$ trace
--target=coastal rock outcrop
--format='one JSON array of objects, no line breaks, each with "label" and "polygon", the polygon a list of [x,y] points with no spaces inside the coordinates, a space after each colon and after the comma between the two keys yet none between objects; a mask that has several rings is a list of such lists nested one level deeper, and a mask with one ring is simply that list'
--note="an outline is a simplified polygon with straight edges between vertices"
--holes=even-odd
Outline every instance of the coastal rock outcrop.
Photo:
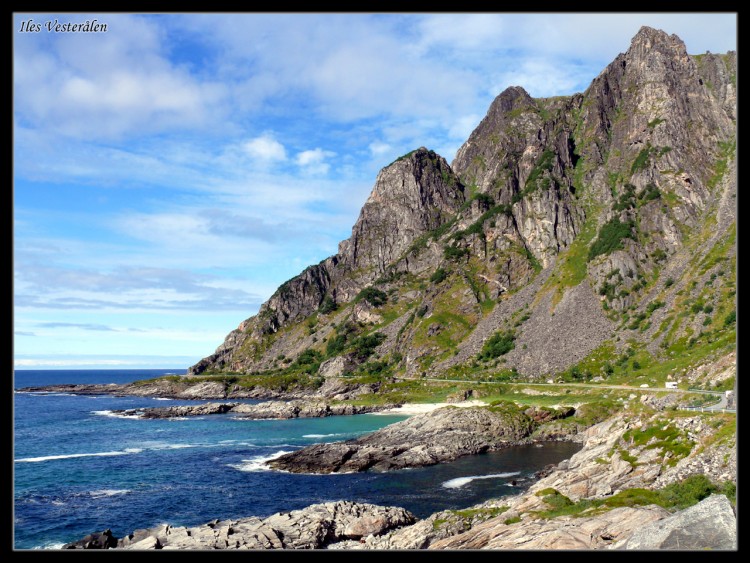
[{"label": "coastal rock outcrop", "polygon": [[239,403],[209,403],[198,405],[192,405],[168,407],[149,407],[138,409],[117,410],[112,412],[126,416],[135,416],[147,419],[162,419],[209,415],[230,413],[237,416],[255,419],[283,419],[320,417],[363,414],[383,411],[398,407],[398,404],[367,405],[335,404],[319,401],[311,401],[294,400],[290,401],[267,401],[255,404]]},{"label": "coastal rock outcrop", "polygon": [[[335,542],[378,536],[390,530],[414,523],[417,519],[409,512],[399,507],[385,507],[369,504],[343,501],[312,505],[300,510],[275,514],[263,519],[255,517],[221,521],[217,520],[200,526],[190,527],[175,527],[167,525],[136,531],[116,542],[116,548],[128,550],[159,549],[249,549],[254,550],[277,549],[322,549]],[[109,543],[104,549],[113,546]]]},{"label": "coastal rock outcrop", "polygon": [[553,520],[537,519],[539,520],[526,519],[520,522],[506,524],[502,517],[491,520],[474,527],[469,532],[437,541],[429,546],[429,549],[518,549],[541,550],[552,549],[561,550],[600,549],[610,545],[620,537],[629,537],[635,531],[647,523],[656,521],[667,516],[668,512],[660,507],[650,506],[639,508],[622,507],[614,509],[599,515],[587,517],[560,517]]},{"label": "coastal rock outcrop", "polygon": [[113,535],[111,529],[107,529],[100,533],[93,533],[86,536],[80,540],[66,544],[61,549],[107,549],[116,548],[118,540]]},{"label": "coastal rock outcrop", "polygon": [[493,410],[489,408],[466,408],[444,407],[388,426],[367,436],[348,441],[313,445],[267,462],[271,468],[300,473],[329,473],[360,472],[369,470],[382,471],[430,465],[456,459],[463,456],[500,449],[519,442],[531,434],[536,426],[535,421],[518,409]]},{"label": "coastal rock outcrop", "polygon": [[124,384],[60,384],[45,386],[35,386],[18,389],[17,392],[42,393],[66,393],[84,395],[134,396],[194,400],[237,399],[272,399],[293,400],[314,398],[316,400],[344,400],[375,392],[380,388],[380,383],[356,383],[337,377],[328,377],[320,387],[281,388],[277,385],[265,385],[261,382],[255,382],[250,386],[240,386],[229,380],[223,382],[215,381],[203,381],[199,378],[184,376],[170,376],[147,381]]},{"label": "coastal rock outcrop", "polygon": [[657,550],[733,550],[737,548],[737,523],[734,511],[726,496],[720,495],[712,495],[701,502],[678,513],[638,528],[629,538],[621,540],[612,545],[612,549]]}]

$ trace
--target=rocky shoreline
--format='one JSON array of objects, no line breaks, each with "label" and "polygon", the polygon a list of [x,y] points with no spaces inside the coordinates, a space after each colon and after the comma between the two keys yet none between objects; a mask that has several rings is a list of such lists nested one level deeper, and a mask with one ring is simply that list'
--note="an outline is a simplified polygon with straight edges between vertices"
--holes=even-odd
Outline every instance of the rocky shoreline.
[{"label": "rocky shoreline", "polygon": [[354,405],[341,403],[333,404],[322,401],[311,401],[294,400],[290,401],[266,401],[258,404],[236,403],[208,403],[197,405],[174,406],[168,407],[151,407],[136,409],[113,410],[113,414],[149,419],[163,419],[222,414],[231,414],[235,416],[252,419],[284,419],[321,417],[364,414],[384,411],[399,407],[400,404],[366,405]]},{"label": "rocky shoreline", "polygon": [[[67,548],[168,549],[697,549],[736,549],[736,517],[731,503],[723,495],[712,495],[696,505],[674,513],[658,505],[642,502],[608,506],[606,501],[629,491],[654,491],[699,474],[714,483],[736,483],[737,467],[736,439],[731,415],[682,412],[678,415],[645,397],[622,404],[618,413],[598,423],[584,408],[523,407],[504,401],[484,406],[444,407],[413,416],[368,435],[343,442],[316,444],[266,462],[271,469],[302,473],[384,471],[435,464],[514,445],[551,440],[569,440],[581,443],[583,448],[567,460],[540,473],[526,491],[462,510],[445,510],[419,521],[402,508],[367,505],[345,501],[324,503],[262,519],[257,517],[211,522],[191,528],[162,525],[115,539],[108,530],[69,544]],[[332,379],[321,388],[325,392],[307,396],[305,400],[273,401],[257,404],[225,402],[119,411],[123,415],[162,418],[218,414],[259,418],[289,418],[374,412],[394,407],[390,405],[357,407],[335,401],[363,390]],[[132,386],[56,386],[43,391],[91,393],[131,394]],[[549,515],[552,502],[571,506],[588,501],[595,508],[576,515]],[[182,386],[194,399],[216,391],[202,382],[200,394],[191,386]],[[164,382],[149,383],[149,395],[164,386]]]},{"label": "rocky shoreline", "polygon": [[[583,448],[570,458],[547,470],[521,494],[489,501],[463,510],[445,510],[419,520],[402,508],[370,505],[343,501],[320,504],[287,513],[279,513],[263,519],[255,517],[213,522],[189,528],[164,525],[136,531],[118,540],[108,531],[91,535],[64,547],[82,549],[377,549],[492,549],[503,550],[696,549],[735,550],[737,546],[736,514],[732,505],[724,494],[711,494],[698,503],[674,512],[651,502],[622,503],[616,500],[629,491],[649,491],[680,482],[687,475],[705,475],[717,483],[726,478],[736,482],[736,445],[717,438],[717,425],[704,424],[700,414],[681,417],[678,429],[697,444],[691,452],[677,462],[667,443],[658,447],[654,441],[639,442],[636,432],[669,424],[662,412],[631,413],[618,414],[569,437],[583,442]],[[397,423],[354,442],[382,445],[382,451],[393,454],[385,443],[424,431],[422,448],[408,448],[392,457],[375,457],[370,469],[400,468],[407,457],[425,464],[431,445],[438,452],[472,425],[480,436],[501,432],[496,443],[514,441],[527,432],[516,412],[493,413],[487,409],[458,409],[444,408]],[[585,500],[593,508],[572,514],[550,512],[551,508],[574,505]],[[450,437],[437,444],[431,444],[439,427]],[[288,458],[285,465],[310,459],[309,450],[304,458]],[[465,435],[464,446],[478,443]],[[534,429],[524,440],[536,436]],[[331,444],[332,452],[338,452],[338,446]],[[546,425],[536,422],[537,431]],[[402,457],[413,449],[413,456]]]},{"label": "rocky shoreline", "polygon": [[188,376],[174,376],[124,384],[66,384],[24,387],[15,391],[21,393],[65,393],[83,395],[133,396],[187,400],[214,400],[249,399],[290,401],[301,400],[329,399],[334,401],[349,400],[379,391],[379,384],[375,383],[364,384],[348,382],[342,378],[334,377],[329,378],[317,389],[306,389],[290,390],[258,386],[247,387],[222,381],[214,381]]},{"label": "rocky shoreline", "polygon": [[138,530],[118,540],[112,536],[111,530],[89,535],[79,541],[66,544],[62,549],[108,549],[143,550],[166,549],[248,549],[255,550],[278,549],[321,549],[339,541],[356,540],[366,537],[380,535],[390,530],[413,524],[417,519],[409,512],[399,507],[385,507],[369,504],[340,501],[313,505],[287,513],[278,513],[264,519],[254,517],[223,521],[216,520],[203,525],[189,528],[163,525],[148,529]]},{"label": "rocky shoreline", "polygon": [[[507,402],[500,407],[478,407],[466,408],[444,407],[388,426],[375,432],[359,438],[346,441],[312,445],[267,462],[268,466],[275,469],[298,473],[339,473],[372,471],[382,471],[425,466],[452,461],[460,457],[488,452],[527,442],[531,434],[541,425],[532,416],[540,411],[533,408],[524,411]],[[550,420],[571,416],[574,409],[565,409],[558,412],[544,411]]]}]

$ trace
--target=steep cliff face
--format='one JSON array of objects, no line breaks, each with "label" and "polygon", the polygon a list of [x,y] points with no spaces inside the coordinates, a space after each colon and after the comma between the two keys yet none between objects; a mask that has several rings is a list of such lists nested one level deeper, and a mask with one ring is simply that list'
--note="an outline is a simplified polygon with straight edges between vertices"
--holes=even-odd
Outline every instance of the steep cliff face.
[{"label": "steep cliff face", "polygon": [[342,266],[349,271],[361,268],[382,276],[388,267],[399,259],[417,237],[442,225],[454,216],[465,199],[463,185],[445,160],[434,152],[423,147],[397,160],[381,171],[353,229],[351,238],[340,243],[339,250]]},{"label": "steep cliff face", "polygon": [[633,39],[629,49],[606,67],[583,94],[535,100],[521,87],[509,87],[492,102],[488,112],[449,165],[442,157],[422,147],[382,169],[349,237],[339,245],[338,253],[282,285],[258,313],[232,332],[216,352],[191,368],[191,373],[222,371],[290,373],[302,369],[314,374],[320,361],[340,357],[346,371],[372,375],[431,376],[549,377],[569,373],[609,377],[613,368],[602,359],[647,354],[648,362],[659,362],[693,345],[704,354],[733,346],[734,329],[736,190],[735,170],[736,62],[735,54],[689,56],[680,38],[644,26]]}]

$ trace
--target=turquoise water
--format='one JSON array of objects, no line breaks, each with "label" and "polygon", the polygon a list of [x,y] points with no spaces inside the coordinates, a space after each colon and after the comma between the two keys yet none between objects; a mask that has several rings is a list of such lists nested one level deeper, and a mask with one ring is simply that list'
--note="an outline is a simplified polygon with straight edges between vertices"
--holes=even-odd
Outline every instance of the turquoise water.
[{"label": "turquoise water", "polygon": [[[275,512],[298,509],[314,503],[344,499],[405,507],[421,518],[441,509],[466,507],[491,498],[519,492],[510,481],[529,476],[546,465],[567,458],[579,449],[577,445],[558,443],[542,447],[519,447],[430,467],[393,472],[338,475],[301,475],[265,470],[263,461],[310,444],[353,438],[406,418],[402,416],[368,415],[275,421],[252,421],[221,415],[172,420],[145,420],[112,416],[111,410],[204,402],[125,397],[14,393],[14,545],[16,549],[55,547],[109,527],[118,538],[136,529],[167,522],[176,525],[196,525],[215,519],[270,515]],[[56,383],[120,383],[161,375],[171,370],[93,371],[18,371],[15,375],[15,388]]]}]

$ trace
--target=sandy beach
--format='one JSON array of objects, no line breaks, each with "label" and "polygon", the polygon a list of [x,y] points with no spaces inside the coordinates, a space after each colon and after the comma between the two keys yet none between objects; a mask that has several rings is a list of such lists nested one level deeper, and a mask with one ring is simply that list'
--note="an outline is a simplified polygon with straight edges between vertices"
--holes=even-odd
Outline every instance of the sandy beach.
[{"label": "sandy beach", "polygon": [[480,406],[485,406],[484,402],[480,400],[472,400],[470,401],[466,401],[451,403],[408,403],[398,407],[378,412],[373,414],[383,415],[387,414],[390,415],[396,414],[403,415],[415,415],[430,412],[441,407],[450,406],[462,408]]}]

